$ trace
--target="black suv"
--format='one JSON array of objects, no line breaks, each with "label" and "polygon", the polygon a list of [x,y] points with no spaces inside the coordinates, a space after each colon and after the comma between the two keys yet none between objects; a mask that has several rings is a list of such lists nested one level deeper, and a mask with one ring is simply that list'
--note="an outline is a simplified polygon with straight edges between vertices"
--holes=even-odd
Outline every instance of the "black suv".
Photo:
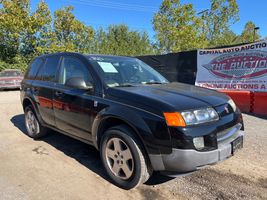
[{"label": "black suv", "polygon": [[161,75],[146,64],[136,58],[101,55],[84,55],[76,53],[59,53],[37,57],[30,65],[21,86],[21,100],[25,114],[25,122],[28,134],[31,138],[38,138],[45,135],[50,128],[94,146],[99,150],[106,172],[115,184],[125,189],[130,189],[146,181],[153,171],[163,171],[170,174],[174,174],[190,172],[225,159],[231,156],[243,146],[243,121],[240,111],[229,97],[221,93],[207,89],[179,83],[170,83]]}]

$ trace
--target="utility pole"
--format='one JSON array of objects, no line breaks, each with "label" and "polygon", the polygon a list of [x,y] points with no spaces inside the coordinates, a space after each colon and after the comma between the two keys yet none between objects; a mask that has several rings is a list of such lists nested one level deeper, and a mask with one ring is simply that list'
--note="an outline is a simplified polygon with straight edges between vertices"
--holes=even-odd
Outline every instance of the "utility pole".
[{"label": "utility pole", "polygon": [[[202,23],[202,34],[206,33],[205,32],[205,22],[204,21],[206,17],[207,14],[208,16],[209,9],[204,9],[206,10],[203,10],[197,13],[197,15],[201,15]],[[205,46],[201,47],[204,48],[204,47]]]}]

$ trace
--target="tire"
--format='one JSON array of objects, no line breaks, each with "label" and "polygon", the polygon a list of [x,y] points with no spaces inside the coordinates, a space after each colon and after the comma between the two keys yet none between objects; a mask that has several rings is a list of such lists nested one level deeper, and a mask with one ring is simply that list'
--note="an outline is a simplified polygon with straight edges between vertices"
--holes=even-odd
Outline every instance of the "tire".
[{"label": "tire", "polygon": [[147,181],[152,173],[152,169],[148,163],[145,156],[144,151],[138,140],[134,136],[131,130],[126,126],[123,125],[110,128],[104,134],[101,140],[100,147],[100,153],[103,164],[107,173],[111,179],[114,184],[121,188],[129,190]]},{"label": "tire", "polygon": [[42,126],[37,117],[34,109],[31,104],[24,109],[25,117],[25,124],[27,132],[27,135],[32,138],[37,139],[46,135],[48,131],[48,129],[47,128]]}]

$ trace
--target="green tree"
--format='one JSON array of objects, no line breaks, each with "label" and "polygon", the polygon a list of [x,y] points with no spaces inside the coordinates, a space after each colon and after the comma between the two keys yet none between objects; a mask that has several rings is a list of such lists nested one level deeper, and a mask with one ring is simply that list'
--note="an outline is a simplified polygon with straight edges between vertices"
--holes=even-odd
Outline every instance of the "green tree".
[{"label": "green tree", "polygon": [[46,31],[46,27],[48,27],[51,22],[50,12],[47,5],[43,2],[40,2],[35,12],[31,13],[30,10],[29,0],[1,0],[0,17],[0,59],[11,64],[13,63],[25,61],[26,62],[31,59],[33,55],[37,53],[37,44],[38,38],[42,38]]},{"label": "green tree", "polygon": [[257,32],[255,29],[256,25],[251,21],[250,21],[246,23],[244,29],[241,34],[239,38],[239,42],[242,43],[247,43],[256,41],[260,39],[261,37]]},{"label": "green tree", "polygon": [[128,26],[124,25],[112,25],[114,26],[109,26],[107,30],[105,31],[104,29],[100,28],[96,33],[94,40],[94,46],[92,50],[92,52],[103,54],[124,55],[128,55],[132,56],[137,55],[142,55],[149,54],[153,53],[153,48],[151,44],[148,36],[146,32],[142,32],[134,31],[129,30]]},{"label": "green tree", "polygon": [[24,35],[25,34],[28,23],[29,16],[29,0],[12,0],[14,1],[6,0],[2,0],[1,2],[0,15],[0,56],[1,60],[8,62],[12,62],[12,59],[19,53],[20,43],[23,34]]},{"label": "green tree", "polygon": [[166,52],[184,51],[203,47],[206,46],[207,41],[205,39],[205,35],[203,29],[203,24],[201,18],[197,17],[194,9],[192,4],[186,4],[182,5],[179,0],[164,0],[161,5],[159,11],[154,15],[153,22],[154,30],[156,31],[156,35],[161,51]]},{"label": "green tree", "polygon": [[26,30],[24,34],[21,41],[22,53],[24,55],[32,55],[38,54],[38,55],[43,53],[42,49],[46,47],[51,41],[51,33],[52,35],[51,25],[52,19],[50,11],[47,4],[42,1],[38,4],[36,11],[28,17],[28,24],[26,24]]},{"label": "green tree", "polygon": [[107,35],[105,31],[101,26],[96,32],[93,40],[93,46],[90,53],[102,54],[106,54],[107,50],[106,48],[107,46],[108,40]]},{"label": "green tree", "polygon": [[229,35],[230,26],[239,20],[239,9],[236,0],[210,0],[211,2],[211,6],[208,12],[203,13],[203,17],[206,30],[205,29],[206,34],[206,38],[209,42],[209,47],[212,47],[220,45],[221,38],[225,36],[228,37]]},{"label": "green tree", "polygon": [[216,45],[217,47],[221,46],[225,46],[237,44],[239,43],[239,36],[235,34],[232,30],[226,29],[226,30],[216,37],[217,38],[216,41]]},{"label": "green tree", "polygon": [[54,32],[54,41],[52,42],[50,51],[54,52],[63,51],[69,51],[88,52],[90,49],[90,42],[92,42],[92,40],[94,33],[93,29],[89,26],[87,26],[75,18],[74,14],[72,13],[74,8],[72,6],[68,6],[58,10],[54,12],[54,26],[53,24]]}]

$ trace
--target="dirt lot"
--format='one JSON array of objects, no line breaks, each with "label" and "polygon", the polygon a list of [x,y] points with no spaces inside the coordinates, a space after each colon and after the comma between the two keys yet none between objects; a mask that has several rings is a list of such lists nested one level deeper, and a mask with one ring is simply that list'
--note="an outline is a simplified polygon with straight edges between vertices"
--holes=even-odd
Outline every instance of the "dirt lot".
[{"label": "dirt lot", "polygon": [[72,200],[85,199],[176,199],[267,199],[267,120],[247,115],[244,115],[246,129],[245,148],[234,157],[226,161],[184,177],[169,178],[156,174],[144,185],[136,189],[129,191],[122,190],[111,184],[108,180],[100,161],[98,152],[94,148],[75,140],[57,133],[53,133],[39,141],[35,141],[25,135],[24,118],[19,98],[19,91],[5,91],[0,93],[0,200],[15,199],[30,199],[34,200],[41,199],[68,199]]}]

